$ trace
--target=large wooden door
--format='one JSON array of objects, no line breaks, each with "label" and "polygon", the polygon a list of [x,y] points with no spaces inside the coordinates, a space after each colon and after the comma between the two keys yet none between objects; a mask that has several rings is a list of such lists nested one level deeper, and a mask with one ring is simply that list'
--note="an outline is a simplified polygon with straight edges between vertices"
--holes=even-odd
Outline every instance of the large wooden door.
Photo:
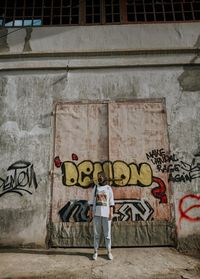
[{"label": "large wooden door", "polygon": [[96,180],[98,171],[104,170],[110,178],[110,184],[113,190],[116,204],[112,226],[113,246],[123,246],[170,245],[174,244],[174,227],[173,223],[170,185],[167,172],[160,172],[158,158],[168,158],[169,150],[165,105],[162,100],[149,101],[145,100],[135,101],[91,103],[57,103],[55,109],[54,164],[52,190],[52,206],[50,222],[51,246],[92,246],[92,225],[88,221],[88,201],[91,193],[90,180],[91,176]]}]

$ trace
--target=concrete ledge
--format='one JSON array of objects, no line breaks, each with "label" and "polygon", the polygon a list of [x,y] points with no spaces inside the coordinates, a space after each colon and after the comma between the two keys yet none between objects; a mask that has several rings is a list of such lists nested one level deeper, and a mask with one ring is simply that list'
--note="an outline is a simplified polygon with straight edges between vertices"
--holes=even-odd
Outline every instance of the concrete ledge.
[{"label": "concrete ledge", "polygon": [[122,50],[120,51],[116,50],[111,51],[79,52],[65,52],[43,53],[36,53],[32,52],[26,53],[16,54],[0,54],[0,70],[35,70],[43,70],[47,69],[64,70],[90,69],[101,68],[117,68],[144,67],[183,66],[189,64],[196,65],[200,64],[200,50],[195,48],[189,49],[165,49],[143,50]]}]

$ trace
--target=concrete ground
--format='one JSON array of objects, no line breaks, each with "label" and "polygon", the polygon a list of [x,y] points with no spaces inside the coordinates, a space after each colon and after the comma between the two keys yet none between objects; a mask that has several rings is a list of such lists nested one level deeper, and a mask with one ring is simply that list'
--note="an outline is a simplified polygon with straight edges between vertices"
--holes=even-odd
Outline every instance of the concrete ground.
[{"label": "concrete ground", "polygon": [[92,249],[79,249],[75,248],[42,250],[26,249],[17,250],[5,249],[0,249],[0,278],[8,279],[13,278],[62,278],[69,279],[82,278],[87,279],[94,278],[98,279],[105,278],[112,278],[119,279],[123,278],[146,279],[200,279],[200,258],[194,257],[187,255],[181,254],[173,248],[165,247],[147,248],[141,247],[143,248],[113,248],[113,254],[114,258],[113,261],[109,261],[106,256],[104,249],[100,249],[98,259],[95,261],[92,260]]}]

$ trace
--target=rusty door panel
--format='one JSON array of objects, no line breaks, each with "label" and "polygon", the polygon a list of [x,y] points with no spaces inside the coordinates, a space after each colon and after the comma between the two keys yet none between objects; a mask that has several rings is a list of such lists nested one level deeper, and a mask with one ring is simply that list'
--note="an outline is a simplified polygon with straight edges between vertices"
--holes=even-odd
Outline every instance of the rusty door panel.
[{"label": "rusty door panel", "polygon": [[[62,163],[62,172],[54,164],[53,200],[52,198],[52,221],[58,223],[60,222],[60,217],[58,213],[70,200],[89,200],[91,189],[88,189],[88,182],[89,178],[87,176],[81,177],[83,173],[88,174],[92,174],[93,168],[92,162],[96,161],[97,159],[102,160],[108,157],[107,124],[107,104],[78,104],[80,103],[73,104],[59,103],[56,107],[55,116],[56,114],[55,135],[55,146],[54,157],[58,157]],[[79,170],[77,166],[77,165],[79,165]]]},{"label": "rusty door panel", "polygon": [[91,195],[90,178],[96,180],[98,171],[104,170],[110,178],[110,185],[112,186],[116,203],[113,222],[113,246],[156,245],[172,245],[174,241],[174,232],[173,219],[171,213],[171,192],[167,174],[159,172],[148,159],[148,154],[153,150],[169,150],[167,131],[165,105],[162,100],[156,101],[136,100],[138,101],[82,103],[57,103],[55,107],[54,167],[53,172],[52,195],[52,206],[50,222],[50,240],[52,246],[92,246],[92,225],[88,221],[88,206],[87,202]]},{"label": "rusty door panel", "polygon": [[[139,199],[143,204],[148,203],[152,209],[153,213],[151,217],[155,220],[171,220],[171,214],[169,198],[168,176],[167,174],[159,173],[147,160],[146,153],[155,149],[168,151],[169,149],[168,139],[166,125],[166,115],[163,103],[127,102],[115,103],[109,103],[109,159],[113,162],[120,160],[116,169],[119,173],[119,174],[115,174],[117,180],[127,175],[127,177],[116,183],[120,186],[113,188],[115,199],[123,200],[123,202],[133,199]],[[150,191],[161,184],[164,187],[160,199]],[[120,173],[120,166],[122,170]],[[119,205],[122,209],[121,204]]]}]

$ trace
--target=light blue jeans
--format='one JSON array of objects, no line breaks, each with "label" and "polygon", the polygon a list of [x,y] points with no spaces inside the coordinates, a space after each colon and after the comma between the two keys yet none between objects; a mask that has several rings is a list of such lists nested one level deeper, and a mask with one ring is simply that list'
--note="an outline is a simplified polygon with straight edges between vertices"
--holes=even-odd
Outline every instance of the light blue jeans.
[{"label": "light blue jeans", "polygon": [[93,222],[94,240],[94,250],[97,251],[99,247],[99,245],[101,233],[102,228],[103,228],[103,232],[104,236],[106,249],[109,251],[111,250],[111,219],[110,221],[107,217],[95,216],[94,215]]}]

